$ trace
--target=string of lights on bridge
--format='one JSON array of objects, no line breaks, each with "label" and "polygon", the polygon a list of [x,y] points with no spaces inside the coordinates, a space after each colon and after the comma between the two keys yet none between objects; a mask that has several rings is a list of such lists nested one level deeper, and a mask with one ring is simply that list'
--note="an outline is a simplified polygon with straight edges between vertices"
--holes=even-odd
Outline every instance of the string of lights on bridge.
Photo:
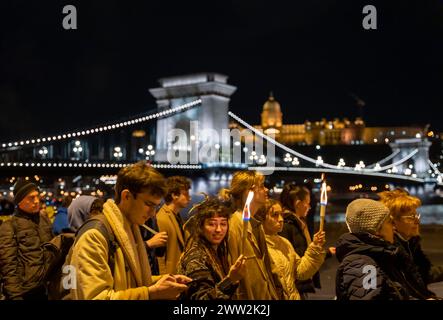
[{"label": "string of lights on bridge", "polygon": [[175,113],[181,112],[202,103],[202,99],[197,99],[197,100],[163,111],[158,112],[131,120],[115,123],[84,130],[60,134],[46,137],[32,138],[24,139],[20,141],[1,143],[1,148],[6,149],[14,147],[18,147],[31,146],[36,144],[52,142],[78,137],[81,137],[117,129],[130,126],[152,120],[162,117],[171,115]]},{"label": "string of lights on bridge", "polygon": [[[391,164],[384,166],[380,165],[394,158],[400,151],[398,150],[381,160],[373,164],[367,166],[361,161],[354,167],[346,166],[343,158],[335,165],[324,162],[321,156],[315,159],[300,153],[280,143],[273,138],[258,130],[235,114],[229,110],[228,115],[260,137],[264,139],[287,152],[283,160],[297,166],[299,165],[298,157],[316,165],[322,168],[273,168],[276,170],[334,172],[341,173],[345,171],[348,173],[373,175],[375,176],[392,177],[393,175],[406,178],[413,181],[421,182],[423,179],[417,178],[416,174],[413,174],[411,165],[405,170],[404,175],[410,177],[405,177],[399,173],[396,167],[404,163],[414,156],[419,150],[415,149],[410,153],[401,159]],[[27,139],[21,141],[11,142],[1,144],[2,148],[20,147],[37,144],[90,135],[125,127],[181,112],[201,104],[202,100],[197,98],[197,100],[163,111],[158,112],[131,120],[116,123],[85,130],[61,134],[52,137]],[[130,164],[128,163],[89,163],[67,162],[9,162],[5,163],[0,163],[0,167],[34,167],[57,168],[121,168]],[[202,165],[159,164],[152,164],[154,168],[163,169],[202,169]],[[434,171],[433,175],[437,175],[438,182],[442,183],[442,175],[431,161],[430,164]],[[266,157],[255,155],[252,151],[253,159],[258,159],[258,164],[266,164]],[[248,167],[253,170],[256,167]],[[387,171],[387,173],[381,173],[381,171]]]},{"label": "string of lights on bridge", "polygon": [[[415,149],[407,155],[394,163],[384,166],[380,166],[381,161],[376,163],[374,168],[366,168],[362,160],[354,167],[346,166],[343,159],[340,159],[338,165],[329,164],[324,162],[321,156],[320,156],[315,159],[300,153],[280,143],[271,137],[258,130],[229,110],[228,114],[234,119],[257,135],[287,152],[284,161],[287,162],[291,162],[295,165],[299,165],[298,158],[292,159],[291,154],[314,164],[318,167],[321,167],[333,170],[345,170],[349,172],[353,171],[357,171],[361,173],[373,173],[387,170],[391,170],[391,172],[387,173],[394,173],[390,168],[395,168],[413,157],[419,150]],[[382,160],[383,161],[388,161],[385,159],[392,158],[396,155],[391,155]],[[415,174],[411,174],[412,178],[416,178]]]},{"label": "string of lights on bridge", "polygon": [[[55,168],[122,168],[126,166],[133,164],[131,163],[89,163],[67,162],[11,162],[3,163],[0,163],[0,167],[32,167]],[[153,168],[160,169],[189,169],[193,170],[198,169],[202,169],[202,165],[194,165],[172,164],[151,164]]]}]

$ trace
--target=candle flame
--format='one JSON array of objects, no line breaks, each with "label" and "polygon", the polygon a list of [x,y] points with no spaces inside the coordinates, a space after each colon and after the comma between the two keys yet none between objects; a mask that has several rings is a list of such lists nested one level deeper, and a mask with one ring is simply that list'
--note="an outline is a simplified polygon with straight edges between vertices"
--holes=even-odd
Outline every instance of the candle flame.
[{"label": "candle flame", "polygon": [[323,181],[321,189],[321,197],[320,202],[322,205],[326,205],[327,203],[327,188],[326,181]]},{"label": "candle flame", "polygon": [[254,196],[254,192],[253,191],[249,191],[245,204],[243,210],[243,220],[249,220],[250,218],[250,204],[252,201]]}]

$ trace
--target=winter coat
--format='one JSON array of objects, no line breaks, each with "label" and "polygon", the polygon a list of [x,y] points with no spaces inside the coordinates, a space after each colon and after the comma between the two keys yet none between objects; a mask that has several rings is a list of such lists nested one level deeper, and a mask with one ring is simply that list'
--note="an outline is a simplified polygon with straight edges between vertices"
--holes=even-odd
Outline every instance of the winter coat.
[{"label": "winter coat", "polygon": [[266,241],[268,246],[268,250],[271,257],[273,273],[277,275],[284,289],[284,295],[286,300],[300,300],[301,298],[296,286],[296,281],[305,280],[310,279],[319,269],[324,261],[325,256],[325,252],[323,248],[312,243],[308,247],[303,257],[301,257],[297,254],[289,241],[285,238],[278,235],[266,235]]},{"label": "winter coat", "polygon": [[170,209],[169,209],[166,204],[161,207],[156,216],[157,224],[160,232],[166,231],[168,235],[168,238],[166,246],[166,252],[164,256],[157,258],[160,274],[175,274],[177,269],[177,265],[181,255],[184,249],[184,239],[182,231],[178,223],[174,212]]},{"label": "winter coat", "polygon": [[242,253],[247,257],[255,257],[246,261],[247,269],[246,276],[240,281],[240,285],[237,291],[235,298],[241,300],[278,300],[282,298],[282,286],[277,278],[272,272],[272,268],[265,237],[262,225],[252,217],[248,223],[247,238],[244,250],[241,252],[243,229],[243,221],[241,211],[237,211],[229,218],[229,226],[228,249],[231,266]]},{"label": "winter coat", "polygon": [[[296,216],[293,212],[285,211],[285,216],[283,230],[279,235],[289,240],[298,255],[298,256],[302,257],[312,241],[306,223]],[[315,288],[321,288],[320,280],[320,276],[319,272],[316,272],[311,279],[307,279],[303,281],[298,281],[296,285],[298,290],[301,294],[306,293],[315,293]]]},{"label": "winter coat", "polygon": [[[346,233],[339,238],[336,247],[336,256],[340,264],[337,271],[336,278],[336,294],[338,300],[407,300],[416,293],[412,285],[408,282],[403,270],[405,265],[411,262],[408,257],[402,249],[378,237],[368,233]],[[376,283],[373,283],[371,275],[375,273]]]},{"label": "winter coat", "polygon": [[144,300],[149,299],[148,286],[160,278],[152,277],[145,245],[140,233],[139,226],[131,223],[127,220],[113,200],[109,200],[104,204],[103,211],[118,244],[114,256],[114,268],[112,272],[108,263],[108,241],[98,229],[91,229],[82,234],[74,245],[70,264],[75,268],[77,281],[76,289],[71,289],[71,296],[77,300],[88,300],[92,299],[105,300]]},{"label": "winter coat", "polygon": [[434,266],[430,261],[423,251],[421,245],[421,238],[418,236],[410,238],[412,239],[406,240],[397,233],[395,233],[395,243],[402,246],[410,256],[418,270],[423,281],[426,285],[437,282],[443,281],[443,266]]},{"label": "winter coat", "polygon": [[194,280],[188,285],[189,288],[184,296],[185,299],[198,300],[226,300],[231,299],[239,285],[234,283],[227,277],[228,272],[227,255],[219,246],[217,254],[207,241],[202,239],[192,242],[180,258],[178,266],[178,273],[186,275]]},{"label": "winter coat", "polygon": [[68,219],[68,209],[63,207],[60,207],[57,211],[56,217],[55,217],[53,225],[53,233],[56,235],[60,234],[64,232],[73,232],[70,227]]},{"label": "winter coat", "polygon": [[17,209],[12,218],[1,225],[0,230],[0,270],[2,274],[4,285],[4,293],[8,299],[23,299],[42,298],[46,295],[44,287],[48,269],[48,264],[44,262],[48,259],[44,253],[42,244],[52,239],[51,224],[47,216],[40,214],[42,213],[29,214]]}]

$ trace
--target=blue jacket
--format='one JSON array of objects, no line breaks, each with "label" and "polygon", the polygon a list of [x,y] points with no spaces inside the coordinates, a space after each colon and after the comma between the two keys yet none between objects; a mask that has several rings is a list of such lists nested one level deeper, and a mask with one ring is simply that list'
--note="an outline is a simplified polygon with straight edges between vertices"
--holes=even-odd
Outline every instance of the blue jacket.
[{"label": "blue jacket", "polygon": [[71,231],[68,220],[68,213],[67,208],[61,207],[57,210],[57,213],[55,219],[53,223],[53,232],[56,236],[57,235],[63,232],[69,232]]}]

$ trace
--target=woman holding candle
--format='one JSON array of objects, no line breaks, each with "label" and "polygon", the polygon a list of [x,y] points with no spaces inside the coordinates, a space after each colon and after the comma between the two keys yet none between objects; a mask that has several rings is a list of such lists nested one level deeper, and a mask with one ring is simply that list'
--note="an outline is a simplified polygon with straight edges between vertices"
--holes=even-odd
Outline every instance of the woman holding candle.
[{"label": "woman holding candle", "polygon": [[213,199],[207,198],[205,201],[194,207],[195,213],[193,220],[195,228],[195,232],[188,242],[186,248],[179,261],[178,266],[178,273],[183,274],[193,279],[193,281],[187,284],[189,288],[182,298],[194,300],[231,299],[236,289],[246,270],[246,260],[244,256],[240,256],[230,268],[228,263],[227,244],[228,220],[233,210],[217,199]]},{"label": "woman holding candle", "polygon": [[300,300],[301,297],[296,287],[296,281],[306,280],[311,279],[314,274],[320,269],[325,257],[323,246],[324,242],[324,238],[319,237],[319,242],[317,242],[317,238],[309,245],[304,255],[300,258],[289,241],[285,238],[277,234],[283,230],[283,211],[280,203],[275,200],[267,200],[265,207],[257,212],[255,216],[257,220],[262,221],[263,226],[266,236],[266,241],[271,258],[273,271],[278,277],[284,289],[285,300]]},{"label": "woman holding candle", "polygon": [[[310,208],[310,191],[305,187],[291,183],[285,185],[280,196],[280,201],[283,207],[284,224],[283,229],[280,235],[289,240],[297,254],[301,257],[304,255],[307,249],[312,242],[311,236],[308,230],[306,222],[306,217]],[[296,282],[297,288],[302,298],[303,299],[307,299],[307,293],[315,293],[315,288],[321,288],[319,272],[317,273],[310,279]],[[322,231],[315,234],[314,237],[315,241],[324,242],[325,232]],[[331,247],[326,252],[326,257],[332,256],[335,252],[335,248]]]},{"label": "woman holding candle", "polygon": [[[242,254],[248,258],[246,276],[240,281],[240,285],[235,298],[242,300],[277,300],[283,298],[282,291],[282,287],[278,279],[272,272],[272,268],[263,228],[260,222],[254,218],[255,213],[264,205],[267,198],[267,189],[264,185],[264,176],[254,171],[242,171],[234,173],[230,188],[220,190],[220,196],[226,200],[230,200],[236,210],[229,220],[229,232],[228,245],[231,262],[235,262],[238,258]],[[250,220],[246,225],[246,240],[242,246],[244,227],[243,212],[245,208],[250,216]],[[254,192],[252,200],[249,205],[244,208],[250,191]]]}]

